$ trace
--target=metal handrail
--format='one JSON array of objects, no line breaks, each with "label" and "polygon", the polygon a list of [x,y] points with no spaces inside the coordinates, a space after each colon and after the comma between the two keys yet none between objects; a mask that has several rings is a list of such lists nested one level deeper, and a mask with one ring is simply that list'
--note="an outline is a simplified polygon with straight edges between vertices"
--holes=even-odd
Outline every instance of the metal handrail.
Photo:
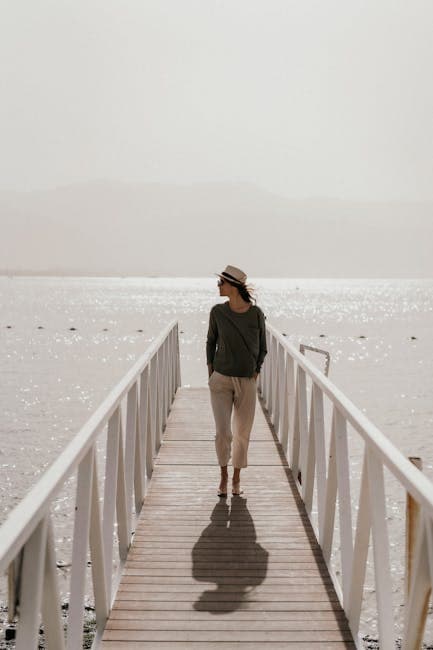
[{"label": "metal handrail", "polygon": [[[116,592],[118,583],[132,537],[131,523],[133,512],[139,513],[153,469],[153,458],[158,450],[169,410],[180,382],[178,324],[174,320],[162,332],[108,396],[32,489],[12,511],[0,529],[0,572],[4,573],[22,552],[21,592],[16,650],[29,650],[38,646],[39,617],[42,610],[47,650],[82,650],[85,570],[87,563],[87,549],[90,544],[97,627],[93,648],[98,646]],[[65,643],[57,581],[54,540],[50,506],[74,470],[78,471],[72,555],[68,634]],[[101,514],[98,492],[96,442],[108,423],[104,491]],[[112,564],[116,509],[120,565],[112,587]],[[126,399],[126,430],[122,430],[122,402]]]},{"label": "metal handrail", "polygon": [[305,350],[313,351],[314,352],[324,355],[326,359],[324,373],[326,377],[327,377],[329,373],[330,361],[330,353],[327,351],[320,349],[316,347],[301,343],[300,346],[300,353],[303,354],[305,353]]},{"label": "metal handrail", "polygon": [[[353,403],[322,373],[272,326],[267,324],[268,352],[259,381],[259,388],[265,405],[288,460],[298,490],[303,500],[339,598],[346,613],[355,642],[361,647],[359,628],[364,586],[367,555],[372,531],[377,601],[377,616],[381,649],[390,650],[395,646],[389,549],[386,515],[385,487],[383,469],[387,468],[419,505],[421,510],[420,527],[409,593],[405,602],[405,628],[403,646],[405,650],[415,650],[424,626],[424,602],[432,585],[433,559],[433,485]],[[351,484],[352,480],[349,462],[347,424],[352,426],[364,443],[364,453],[357,521],[354,536],[352,524]],[[341,577],[337,576],[333,569],[331,558],[333,547],[337,498],[338,502],[341,549]],[[332,409],[332,422],[329,441],[325,435],[324,396],[328,399]],[[317,505],[317,520],[312,506],[315,492]],[[311,388],[307,392],[307,380]]]}]

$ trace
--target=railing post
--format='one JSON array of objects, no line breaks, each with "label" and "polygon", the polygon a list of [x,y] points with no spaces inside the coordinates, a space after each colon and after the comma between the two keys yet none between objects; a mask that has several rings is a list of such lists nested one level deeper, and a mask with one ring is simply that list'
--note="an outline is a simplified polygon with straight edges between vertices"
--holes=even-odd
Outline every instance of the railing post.
[{"label": "railing post", "polygon": [[174,398],[175,390],[175,331],[173,327],[170,333],[170,361],[169,365],[170,371],[170,395],[169,402],[171,407]]},{"label": "railing post", "polygon": [[44,625],[44,633],[47,650],[64,650],[65,646],[65,637],[63,627],[62,613],[60,606],[60,598],[57,577],[54,535],[51,517],[48,517],[47,540],[45,562],[44,597],[42,603],[42,618]]},{"label": "railing post", "polygon": [[372,450],[367,449],[368,475],[371,515],[374,561],[376,596],[378,611],[378,622],[380,645],[381,650],[394,650],[395,644],[393,624],[392,589],[389,556],[389,542],[386,519],[386,505],[383,470],[383,466]]},{"label": "railing post", "polygon": [[162,434],[162,352],[160,348],[156,354],[156,380],[155,387],[156,385],[155,400],[156,409],[155,428],[155,434],[154,441],[155,445],[154,452],[157,453],[160,447]]},{"label": "railing post", "polygon": [[[405,560],[405,583],[406,599],[409,595],[412,573],[412,569],[417,537],[419,525],[420,506],[408,492],[406,498],[406,513]],[[410,462],[422,472],[422,459],[419,457],[409,457]]]},{"label": "railing post", "polygon": [[288,381],[289,363],[288,354],[284,349],[282,350],[281,367],[282,376],[281,381],[281,423],[280,440],[284,454],[287,458],[288,450],[289,422],[289,402],[290,398],[289,391],[289,379]]},{"label": "railing post", "polygon": [[167,420],[171,405],[170,384],[170,361],[171,363],[170,354],[170,336],[168,335],[166,340],[165,349],[165,355],[166,359],[165,364],[165,384],[166,388],[165,393],[166,397],[165,406],[165,415],[166,413],[165,421],[165,425]]},{"label": "railing post", "polygon": [[285,360],[286,354],[283,346],[279,344],[278,348],[279,352],[278,357],[278,365],[277,369],[278,377],[278,438],[281,443],[285,420],[286,391]]},{"label": "railing post", "polygon": [[[70,595],[67,644],[67,650],[81,650],[83,641],[84,603],[88,544],[90,537],[90,512],[92,489],[94,458],[94,446],[92,446],[78,467],[75,515],[72,554],[72,563],[70,585]],[[111,584],[111,563],[110,565],[110,586]],[[107,578],[107,567],[105,572]]]},{"label": "railing post", "polygon": [[[307,447],[308,437],[308,426],[307,403],[306,380],[306,375],[304,370],[298,365],[297,373],[298,377],[297,380],[298,416],[299,438],[300,460],[300,464],[301,478],[300,482],[304,481],[306,470]],[[294,478],[299,478],[296,474]]]},{"label": "railing post", "polygon": [[161,395],[161,435],[163,434],[165,427],[166,423],[167,411],[167,389],[166,391],[167,383],[167,340],[166,338],[161,347],[161,375],[160,379]]},{"label": "railing post", "polygon": [[[289,448],[289,463],[291,467],[293,463],[292,452],[292,444],[294,436],[296,395],[294,361],[291,355],[287,353],[286,362],[286,383],[287,405],[287,414],[288,426],[286,448]],[[283,430],[283,436],[285,435]],[[284,449],[284,441],[283,444],[282,442]],[[289,441],[290,443],[290,449],[289,446]]]},{"label": "railing post", "polygon": [[299,413],[299,374],[297,370],[296,375],[296,382],[294,400],[293,423],[290,441],[290,466],[292,470],[295,481],[298,480],[298,476],[300,459],[300,436]]},{"label": "railing post", "polygon": [[336,456],[335,430],[334,425],[334,417],[332,420],[329,448],[329,452],[328,469],[326,485],[325,504],[324,522],[322,531],[322,535],[319,541],[322,548],[323,555],[326,563],[329,564],[331,557],[334,531],[337,485]]},{"label": "railing post", "polygon": [[[151,414],[150,405],[146,422],[147,433],[146,440],[146,493],[150,485],[148,484],[153,474],[154,462],[154,456],[156,452],[156,438],[154,434],[156,430],[152,422]],[[150,398],[150,392],[148,395],[148,401]]]},{"label": "railing post", "polygon": [[265,389],[266,387],[264,398],[265,396],[265,406],[267,410],[269,415],[271,416],[272,395],[272,344],[273,338],[270,332],[267,330],[266,334],[267,338],[267,345],[268,353],[265,359],[266,367],[266,378]]},{"label": "railing post", "polygon": [[428,606],[432,590],[433,538],[432,521],[430,517],[426,517],[421,509],[415,549],[411,572],[412,573],[409,588],[409,593],[405,603],[405,613],[404,634],[402,646],[402,650],[422,649],[423,645],[424,632],[428,611]]},{"label": "railing post", "polygon": [[120,407],[117,407],[110,419],[108,425],[104,493],[103,530],[105,570],[107,593],[107,601],[111,607],[112,577],[113,539],[117,483],[119,440],[120,424]]},{"label": "railing post", "polygon": [[[433,546],[432,523],[425,518],[419,504],[407,492],[406,505],[406,565],[405,578],[406,584],[405,595],[405,632],[402,646],[403,650],[412,650],[412,648],[421,648],[427,619],[429,602],[432,590],[431,586],[433,565],[429,561],[429,556],[433,561]],[[410,462],[422,472],[422,459],[418,457],[409,457]]]},{"label": "railing post", "polygon": [[136,441],[137,412],[138,404],[138,394],[137,381],[128,392],[127,401],[127,415],[125,437],[125,473],[127,517],[127,530],[129,539],[131,533],[132,511],[132,503],[134,479],[134,459],[136,451],[135,445]]},{"label": "railing post", "polygon": [[175,330],[176,344],[176,391],[181,385],[181,378],[180,357],[180,351],[179,328],[177,322],[176,324]]},{"label": "railing post", "polygon": [[[158,361],[156,352],[150,363],[149,380],[149,387],[148,402],[149,414],[147,440],[147,445],[151,444],[151,459],[157,448],[157,432],[159,425],[158,391]],[[146,450],[146,472],[148,469],[148,453]],[[150,479],[151,473],[146,475]],[[153,460],[151,469],[153,469]]]},{"label": "railing post", "polygon": [[[266,405],[266,393],[267,389],[266,382],[267,367],[269,352],[265,357],[264,361],[262,365],[260,376],[259,380],[261,381],[259,385],[261,397],[264,405]],[[266,329],[265,337],[266,335],[266,341],[268,338],[268,333]]]},{"label": "railing post", "polygon": [[146,431],[143,424],[147,415],[148,385],[149,363],[140,374],[139,388],[137,385],[137,396],[138,400],[136,414],[136,436],[134,460],[134,491],[135,511],[137,515],[141,510],[145,492],[144,486],[145,484],[145,457]]},{"label": "railing post", "polygon": [[310,412],[309,425],[307,431],[306,449],[305,472],[305,476],[302,482],[302,497],[308,514],[311,515],[312,507],[316,460],[315,437],[314,399],[314,391],[312,385],[310,404]]},{"label": "railing post", "polygon": [[120,421],[118,440],[118,458],[117,477],[116,496],[117,532],[119,547],[119,555],[121,560],[126,560],[127,554],[130,544],[130,528],[128,528],[128,522],[126,490],[124,453],[123,436],[123,431],[122,422]]},{"label": "railing post", "polygon": [[174,399],[176,388],[176,329],[174,326],[171,332],[171,364],[172,380],[171,399],[171,403]]},{"label": "railing post", "polygon": [[323,397],[322,389],[313,382],[312,389],[312,397],[313,409],[312,416],[314,420],[315,453],[316,457],[317,503],[318,515],[318,521],[319,539],[322,539],[323,533],[325,510],[326,480],[326,459],[325,436],[324,420]]},{"label": "railing post", "polygon": [[165,420],[164,427],[166,424],[167,419],[170,409],[171,405],[170,384],[170,365],[171,361],[170,354],[171,351],[170,346],[170,335],[168,335],[166,339],[165,346],[165,392]]},{"label": "railing post", "polygon": [[274,393],[275,388],[274,377],[275,376],[274,369],[274,342],[275,338],[271,333],[270,337],[269,368],[268,384],[269,392],[268,390],[267,410],[272,422],[273,422],[273,415]]},{"label": "railing post", "polygon": [[20,611],[20,619],[17,632],[16,650],[29,650],[38,647],[39,625],[44,569],[46,552],[48,520],[45,516],[40,522],[25,545],[24,550]]},{"label": "railing post", "polygon": [[275,432],[278,437],[279,431],[279,371],[279,343],[276,337],[273,340],[272,365],[272,384],[273,388],[272,395],[272,404],[271,408],[272,414],[272,420],[274,427]]},{"label": "railing post", "polygon": [[359,625],[361,613],[363,593],[371,527],[371,499],[368,489],[368,474],[367,453],[364,451],[359,498],[359,503],[353,557],[350,596],[347,616],[353,637],[357,637],[359,630]]},{"label": "railing post", "polygon": [[[143,437],[140,420],[139,406],[136,413],[136,436],[134,462],[134,499],[136,516],[141,512],[145,491],[144,487],[145,483],[145,469],[143,447]],[[146,395],[146,402],[147,400],[147,393]],[[140,398],[140,405],[141,403],[141,396]]]},{"label": "railing post", "polygon": [[92,574],[95,603],[95,615],[98,629],[103,629],[105,625],[109,612],[110,606],[107,595],[107,591],[104,556],[104,547],[102,521],[99,499],[99,490],[97,472],[96,454],[94,454],[92,485],[90,531],[89,537],[92,567]]},{"label": "railing post", "polygon": [[353,549],[352,514],[351,513],[351,499],[348,450],[347,429],[346,421],[344,417],[335,406],[333,412],[335,432],[336,452],[338,497],[340,528],[343,599],[345,611],[348,611],[350,591],[350,582],[352,569]]},{"label": "railing post", "polygon": [[153,396],[153,387],[155,383],[156,366],[153,358],[143,372],[141,378],[140,407],[140,426],[142,445],[144,460],[142,470],[142,477],[145,471],[146,480],[150,480],[153,470],[154,430],[155,413],[156,411]]}]

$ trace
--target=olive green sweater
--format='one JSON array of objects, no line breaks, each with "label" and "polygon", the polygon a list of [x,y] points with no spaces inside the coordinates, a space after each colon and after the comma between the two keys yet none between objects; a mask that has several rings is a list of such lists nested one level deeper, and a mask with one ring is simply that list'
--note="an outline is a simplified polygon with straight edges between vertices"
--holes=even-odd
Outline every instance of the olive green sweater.
[{"label": "olive green sweater", "polygon": [[210,314],[206,348],[207,363],[212,365],[214,370],[227,376],[244,377],[252,377],[255,372],[259,372],[266,354],[265,316],[260,308],[253,304],[245,313],[239,313],[232,311],[228,302],[217,304],[212,307]]}]

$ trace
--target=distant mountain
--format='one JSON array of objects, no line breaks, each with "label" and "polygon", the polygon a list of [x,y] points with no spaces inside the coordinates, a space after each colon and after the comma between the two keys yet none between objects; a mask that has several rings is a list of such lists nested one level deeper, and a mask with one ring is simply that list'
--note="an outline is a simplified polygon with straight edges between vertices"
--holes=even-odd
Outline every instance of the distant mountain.
[{"label": "distant mountain", "polygon": [[230,263],[244,267],[251,276],[322,277],[433,277],[433,257],[431,253],[433,234],[433,203],[353,202],[322,198],[291,201],[249,184],[214,183],[185,186],[154,184],[133,184],[99,181],[28,193],[0,192],[0,272],[31,272],[65,274],[132,275],[206,275]]}]

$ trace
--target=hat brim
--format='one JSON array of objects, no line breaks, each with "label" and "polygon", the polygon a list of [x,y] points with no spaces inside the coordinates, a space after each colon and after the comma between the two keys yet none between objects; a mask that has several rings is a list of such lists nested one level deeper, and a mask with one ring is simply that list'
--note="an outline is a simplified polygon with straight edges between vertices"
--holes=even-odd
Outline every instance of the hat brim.
[{"label": "hat brim", "polygon": [[233,283],[241,285],[244,284],[244,283],[234,278],[228,277],[228,276],[221,273],[214,273],[216,276]]}]

